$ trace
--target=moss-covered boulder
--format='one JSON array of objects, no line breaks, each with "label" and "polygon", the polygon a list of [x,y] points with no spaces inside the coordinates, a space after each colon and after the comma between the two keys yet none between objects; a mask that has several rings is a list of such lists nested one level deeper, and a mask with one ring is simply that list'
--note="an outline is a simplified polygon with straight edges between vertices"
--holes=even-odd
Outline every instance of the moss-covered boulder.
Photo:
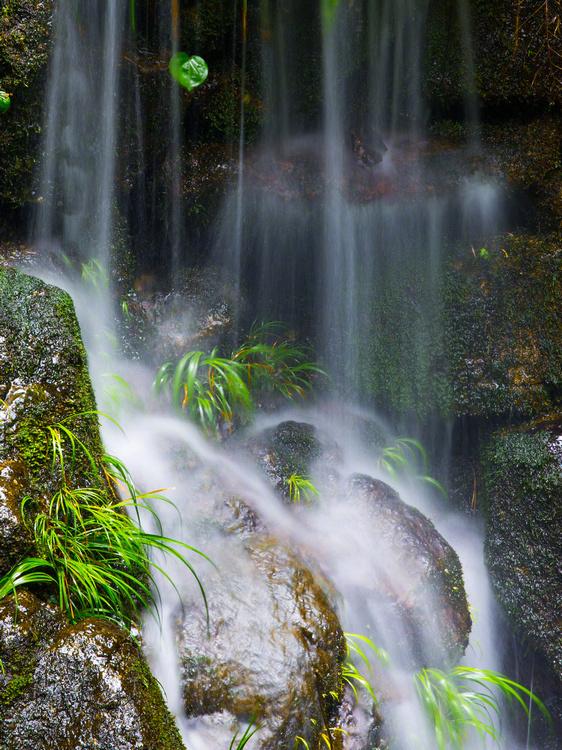
[{"label": "moss-covered boulder", "polygon": [[233,547],[228,559],[220,561],[220,571],[206,582],[210,614],[209,625],[200,602],[185,608],[180,619],[178,637],[185,708],[188,717],[200,717],[209,728],[209,747],[227,746],[237,722],[253,717],[261,726],[255,747],[261,750],[276,750],[293,747],[297,736],[302,736],[313,750],[320,750],[320,736],[326,725],[335,720],[341,687],[340,667],[345,654],[344,638],[337,618],[326,596],[311,572],[286,549],[270,538],[256,537],[243,547]]},{"label": "moss-covered boulder", "polygon": [[562,686],[562,611],[562,538],[560,532],[562,525],[562,429],[559,423],[554,425],[500,433],[493,437],[484,455],[484,466],[487,509],[486,555],[496,595],[515,627],[547,662],[551,671],[557,677],[558,691]]},{"label": "moss-covered boulder", "polygon": [[5,0],[0,10],[0,88],[11,95],[11,105],[9,111],[0,115],[0,151],[2,158],[0,165],[0,202],[12,207],[19,207],[32,201],[33,179],[37,161],[39,137],[41,132],[44,104],[44,79],[50,48],[52,9],[52,0]]},{"label": "moss-covered boulder", "polygon": [[[89,377],[86,355],[71,298],[63,291],[12,269],[0,269],[0,513],[4,543],[0,558],[0,573],[28,550],[27,535],[20,522],[19,505],[24,495],[29,495],[38,506],[47,501],[60,485],[60,469],[53,468],[53,441],[48,428],[64,423],[88,449],[95,462],[100,462],[102,450],[95,410],[96,404]],[[102,472],[96,470],[80,450],[71,462],[72,446],[63,436],[63,449],[67,454],[67,480],[74,486],[105,486]]]},{"label": "moss-covered boulder", "polygon": [[[430,520],[419,511],[403,502],[395,491],[384,482],[365,475],[353,475],[347,482],[342,496],[346,502],[361,512],[363,537],[371,538],[376,553],[369,556],[369,563],[372,567],[369,580],[359,577],[356,595],[359,601],[375,601],[382,612],[389,612],[387,625],[392,631],[392,653],[411,654],[414,664],[424,666],[451,665],[458,661],[466,649],[471,628],[471,621],[464,585],[462,567],[457,554],[435,528]],[[389,625],[396,618],[396,628]]]},{"label": "moss-covered boulder", "polygon": [[0,604],[0,657],[4,666],[0,678],[0,746],[5,750],[75,750],[98,747],[107,750],[182,750],[183,745],[172,718],[165,706],[159,687],[137,647],[126,633],[110,623],[91,619],[69,626],[53,607],[46,605],[30,593],[19,593],[17,605],[11,597]]},{"label": "moss-covered boulder", "polygon": [[260,469],[271,484],[288,502],[290,498],[288,479],[293,475],[309,478],[316,462],[322,457],[325,464],[332,463],[332,470],[340,455],[340,451],[330,438],[323,434],[312,424],[286,420],[271,428],[264,429],[247,441],[245,447],[252,456]]},{"label": "moss-covered boulder", "polygon": [[556,411],[560,402],[562,363],[562,246],[559,235],[539,236],[521,234],[504,236],[475,252],[469,248],[452,263],[445,284],[445,333],[451,406],[454,414],[484,417],[496,416],[535,415]]}]

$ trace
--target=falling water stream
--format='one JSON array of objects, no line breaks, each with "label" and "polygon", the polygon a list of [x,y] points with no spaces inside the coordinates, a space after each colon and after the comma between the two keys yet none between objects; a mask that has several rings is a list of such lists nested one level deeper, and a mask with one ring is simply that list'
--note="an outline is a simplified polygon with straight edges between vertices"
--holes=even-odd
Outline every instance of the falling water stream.
[{"label": "falling water stream", "polygon": [[[239,177],[219,212],[210,255],[232,287],[250,299],[248,319],[280,319],[310,336],[333,377],[329,398],[313,406],[262,417],[254,429],[290,418],[313,424],[343,449],[339,470],[344,477],[357,472],[384,479],[377,456],[362,441],[356,424],[372,423],[392,443],[393,429],[363,405],[365,345],[371,331],[391,327],[404,314],[399,304],[413,272],[422,291],[410,338],[417,346],[399,354],[406,372],[423,372],[427,350],[442,333],[433,322],[432,304],[439,295],[442,262],[452,242],[474,243],[504,227],[501,188],[471,169],[460,179],[440,187],[440,175],[428,174],[423,160],[426,120],[420,77],[426,3],[415,0],[380,0],[367,3],[341,3],[333,18],[324,17],[322,36],[322,116],[316,129],[302,128],[292,116],[293,76],[286,59],[292,43],[290,28],[293,4],[262,3],[271,35],[262,44],[267,117],[261,140],[249,154],[244,141],[244,99],[242,95]],[[164,505],[161,511],[165,532],[205,550],[221,571],[239,570],[247,595],[259,601],[259,584],[242,565],[239,543],[213,531],[209,520],[219,497],[243,497],[277,537],[304,551],[336,588],[343,629],[367,634],[390,654],[390,665],[378,674],[385,724],[390,728],[396,750],[416,750],[433,746],[410,680],[415,647],[407,641],[400,618],[361,596],[362,587],[375,575],[390,577],[397,592],[408,592],[408,573],[389,551],[374,545],[360,507],[353,512],[341,505],[339,484],[324,486],[321,506],[297,515],[282,504],[260,474],[232,448],[207,441],[195,427],[161,409],[151,397],[152,371],[142,363],[129,361],[120,354],[110,331],[111,290],[108,286],[87,287],[44,273],[73,294],[89,353],[93,379],[100,408],[107,407],[107,382],[115,372],[130,382],[140,399],[117,414],[124,432],[105,425],[104,438],[109,450],[124,459],[140,488],[164,488],[178,510]],[[114,229],[114,191],[122,98],[121,57],[128,31],[121,1],[90,0],[86,4],[60,0],[56,14],[55,41],[48,86],[41,195],[34,228],[35,244],[50,252],[78,256],[84,262],[94,259],[108,275]],[[428,516],[461,558],[474,625],[465,663],[502,669],[496,612],[483,559],[482,535],[477,523],[452,511],[419,483],[396,484],[402,499]],[[176,593],[162,580],[162,625],[147,618],[143,634],[146,652],[190,750],[228,747],[233,726],[220,720],[188,720],[183,716],[180,671],[175,647],[178,601]],[[176,273],[182,262],[183,225],[179,200],[182,135],[178,91],[170,87],[169,162],[172,166],[168,206],[170,262]],[[194,583],[179,567],[169,564],[188,612],[203,608]],[[138,79],[131,89],[141,173],[152,157],[146,154]],[[163,50],[177,51],[179,3],[173,3],[171,18],[162,20]],[[354,48],[365,45],[364,67],[355,84],[348,85]],[[429,652],[439,646],[440,630],[436,624],[420,635]],[[391,284],[398,290],[389,316],[380,303]],[[211,570],[207,562],[193,559],[204,583]],[[469,28],[466,4],[459,0],[462,27]],[[352,115],[358,94],[364,98],[360,116]],[[476,119],[478,111],[467,102],[468,119]],[[502,748],[515,750],[508,731]],[[178,453],[187,458],[187,469],[176,461]],[[442,424],[444,450],[449,446]],[[321,466],[316,482],[323,487]],[[427,612],[434,607],[428,595]]]}]

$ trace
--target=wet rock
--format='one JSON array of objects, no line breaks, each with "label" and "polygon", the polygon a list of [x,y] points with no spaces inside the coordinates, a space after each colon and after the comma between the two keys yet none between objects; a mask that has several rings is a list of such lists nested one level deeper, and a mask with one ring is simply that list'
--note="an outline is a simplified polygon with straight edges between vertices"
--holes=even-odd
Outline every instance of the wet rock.
[{"label": "wet rock", "polygon": [[244,549],[235,550],[227,563],[221,562],[220,569],[228,572],[207,581],[210,613],[210,631],[201,607],[188,607],[180,618],[178,635],[185,706],[188,717],[207,717],[225,712],[242,720],[253,716],[262,726],[256,747],[260,750],[277,750],[282,747],[292,747],[299,734],[316,749],[322,727],[335,716],[335,698],[340,692],[340,666],[345,654],[344,640],[337,618],[326,597],[309,570],[274,540],[262,537],[254,540]]},{"label": "wet rock", "polygon": [[294,474],[309,478],[315,462],[322,457],[325,463],[331,463],[333,469],[339,458],[340,452],[338,446],[310,423],[287,421],[262,431],[248,440],[245,446],[272,485],[285,499],[289,500],[288,478]]},{"label": "wet rock", "polygon": [[38,144],[42,127],[44,103],[43,88],[50,47],[52,8],[52,0],[11,0],[3,4],[0,19],[0,80],[2,89],[12,95],[11,106],[8,112],[1,115],[0,138],[0,151],[4,156],[0,163],[0,201],[10,207],[21,207],[34,199],[33,183],[39,151]]},{"label": "wet rock", "polygon": [[[60,477],[52,467],[52,448],[46,427],[64,421],[88,447],[94,457],[100,457],[102,450],[96,416],[91,415],[96,406],[88,371],[87,360],[71,298],[63,291],[12,269],[0,269],[0,462],[17,461],[26,475],[25,493],[37,499],[48,496],[57,489]],[[68,461],[68,479],[80,486],[91,484],[102,485],[99,475],[84,456],[78,456],[75,462]]]},{"label": "wet rock", "polygon": [[[562,521],[562,428],[559,423],[508,433],[499,433],[492,440],[483,456],[487,510],[486,553],[489,568],[496,595],[515,628],[545,661],[554,681],[551,691],[540,695],[547,702],[562,691],[562,641],[560,637],[562,591],[562,539],[560,533]],[[562,705],[557,705],[558,718],[562,720]]]},{"label": "wet rock", "polygon": [[228,336],[232,329],[234,297],[232,292],[222,280],[219,273],[212,269],[191,269],[184,279],[177,279],[174,291],[166,293],[156,291],[157,280],[154,276],[146,275],[138,278],[135,283],[135,290],[126,297],[128,314],[124,324],[127,334],[127,346],[159,365],[166,361],[176,361],[190,350],[210,351],[214,347],[228,340]]},{"label": "wet rock", "polygon": [[166,708],[158,686],[138,649],[127,634],[112,624],[97,620],[88,620],[69,626],[54,608],[43,603],[30,593],[23,592],[18,595],[17,607],[12,597],[0,604],[0,653],[5,671],[0,677],[0,746],[5,750],[50,750],[54,747],[69,750],[88,750],[96,746],[108,750],[181,750],[183,746],[172,718]]},{"label": "wet rock", "polygon": [[490,243],[479,253],[466,249],[462,257],[451,263],[445,287],[446,360],[449,364],[448,378],[453,412],[457,415],[488,416],[539,415],[557,408],[557,397],[562,367],[562,313],[560,284],[556,282],[562,268],[562,250],[559,234],[540,236],[508,234]]},{"label": "wet rock", "polygon": [[24,495],[25,483],[25,478],[22,465],[12,461],[6,461],[0,465],[0,576],[6,573],[12,566],[16,564],[32,545],[30,533],[23,523],[20,511],[20,505]]},{"label": "wet rock", "polygon": [[[461,565],[456,553],[422,513],[403,502],[395,491],[383,482],[365,475],[352,475],[347,484],[347,502],[363,504],[372,523],[372,540],[379,550],[381,560],[387,561],[377,570],[373,570],[372,594],[391,605],[392,609],[398,611],[406,624],[405,647],[412,649],[418,665],[449,665],[457,662],[466,648],[471,627],[471,621],[465,592]],[[368,592],[363,592],[363,596],[369,596]]]}]

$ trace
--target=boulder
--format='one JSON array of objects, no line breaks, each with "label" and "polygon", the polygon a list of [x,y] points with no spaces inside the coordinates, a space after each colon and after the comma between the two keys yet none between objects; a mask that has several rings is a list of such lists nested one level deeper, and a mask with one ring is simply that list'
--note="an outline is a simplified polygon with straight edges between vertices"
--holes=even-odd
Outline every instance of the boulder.
[{"label": "boulder", "polygon": [[234,718],[243,721],[253,717],[261,726],[255,747],[264,750],[293,747],[297,736],[302,736],[314,748],[318,747],[323,728],[335,719],[341,687],[340,669],[345,653],[344,639],[336,614],[311,572],[290,552],[270,537],[255,537],[244,546],[232,546],[228,561],[222,560],[215,577],[206,580],[210,614],[209,625],[200,605],[187,606],[178,621],[178,638],[185,708],[188,718],[199,717],[219,725],[214,746],[227,745],[232,732],[229,723]]},{"label": "boulder", "polygon": [[487,561],[496,595],[515,629],[544,661],[551,679],[544,680],[548,688],[540,694],[561,721],[562,719],[562,640],[560,636],[562,591],[562,539],[560,533],[562,526],[562,426],[557,423],[540,427],[496,434],[488,446],[483,459],[487,508],[486,543]]},{"label": "boulder", "polygon": [[[88,448],[96,463],[100,460],[102,449],[95,412],[96,406],[88,372],[87,359],[71,298],[63,291],[12,269],[0,269],[0,537],[3,541],[0,556],[0,574],[29,552],[30,542],[28,533],[21,523],[19,507],[25,494],[40,503],[48,499],[60,486],[60,473],[53,465],[53,449],[47,428],[63,421]],[[81,454],[70,460],[72,450],[68,441],[62,449],[67,453],[67,481],[77,486],[105,486],[102,474]]]},{"label": "boulder", "polygon": [[[393,650],[411,653],[415,662],[412,666],[449,666],[459,661],[467,646],[471,623],[460,561],[456,553],[434,527],[431,521],[419,511],[403,502],[392,488],[380,480],[359,474],[351,476],[347,483],[345,502],[360,505],[364,519],[363,534],[369,535],[377,549],[376,564],[372,571],[372,583],[368,586],[360,585],[357,595],[362,599],[379,601],[380,608],[389,611],[389,617],[398,615],[401,633],[395,632]],[[400,639],[404,641],[401,650]]]},{"label": "boulder", "polygon": [[285,421],[271,428],[263,430],[248,440],[245,447],[256,461],[259,467],[276,490],[288,501],[289,497],[288,478],[294,474],[309,478],[316,461],[322,457],[326,464],[332,458],[332,469],[339,456],[339,450],[332,440],[318,431],[316,427],[308,423],[292,421]]},{"label": "boulder", "polygon": [[95,747],[105,750],[183,750],[183,745],[173,719],[166,708],[158,685],[139,650],[126,632],[107,622],[91,619],[69,626],[54,607],[47,605],[28,592],[20,592],[16,603],[12,597],[0,603],[0,655],[4,668],[0,678],[0,746],[5,750],[84,750]]}]

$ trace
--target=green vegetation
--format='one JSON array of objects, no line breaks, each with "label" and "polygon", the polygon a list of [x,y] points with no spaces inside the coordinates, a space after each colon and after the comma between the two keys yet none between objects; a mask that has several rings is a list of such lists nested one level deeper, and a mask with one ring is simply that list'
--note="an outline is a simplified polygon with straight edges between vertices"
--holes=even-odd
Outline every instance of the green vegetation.
[{"label": "green vegetation", "polygon": [[4,91],[0,91],[0,114],[8,111],[10,107],[11,103],[10,95]]},{"label": "green vegetation", "polygon": [[178,52],[170,58],[169,69],[170,73],[175,80],[190,92],[195,88],[203,83],[208,78],[208,67],[205,61],[200,57],[196,55],[190,56],[183,52]]},{"label": "green vegetation", "polygon": [[246,422],[256,407],[256,397],[271,394],[278,394],[288,399],[302,397],[311,385],[311,375],[323,372],[309,360],[310,352],[308,348],[297,345],[290,337],[283,333],[280,324],[270,323],[253,328],[244,343],[231,353],[229,357],[220,356],[216,348],[209,353],[194,351],[186,353],[177,363],[167,362],[158,370],[154,384],[157,393],[167,392],[173,404],[203,428],[207,433],[217,436],[232,429],[236,422]]},{"label": "green vegetation", "polygon": [[[22,518],[32,533],[36,555],[22,560],[0,580],[0,599],[11,593],[17,594],[19,585],[48,584],[57,592],[58,605],[72,622],[91,616],[108,619],[128,628],[139,617],[142,609],[155,607],[157,591],[152,570],[158,571],[173,584],[166,572],[148,556],[150,551],[171,555],[182,563],[194,575],[206,605],[204,589],[192,565],[185,556],[184,552],[193,552],[207,559],[203,553],[191,546],[158,533],[147,532],[142,528],[140,518],[142,512],[147,513],[161,533],[158,517],[149,501],[163,498],[155,492],[139,494],[126,468],[120,460],[107,454],[103,456],[101,468],[107,480],[105,487],[74,487],[69,482],[69,472],[79,456],[86,459],[93,468],[97,467],[95,458],[82,441],[63,423],[46,427],[52,446],[52,470],[60,479],[60,486],[45,505],[40,498],[26,496],[21,503]],[[127,513],[135,513],[136,523]],[[67,467],[68,454],[71,465]]]},{"label": "green vegetation", "polygon": [[240,738],[238,732],[234,735],[229,746],[229,750],[243,750],[251,739],[260,729],[259,725],[256,725],[252,719],[246,728],[244,732]]},{"label": "green vegetation", "polygon": [[529,706],[533,703],[548,720],[549,714],[542,701],[528,689],[494,671],[458,666],[447,672],[436,669],[422,669],[415,678],[418,696],[434,731],[438,750],[462,750],[471,732],[476,734],[484,741],[488,736],[496,742],[500,738],[493,717],[500,718],[500,705],[498,693],[504,698],[519,705],[528,717],[530,712]]},{"label": "green vegetation", "polygon": [[319,492],[315,485],[308,479],[298,474],[292,473],[286,480],[291,501],[296,504],[300,504],[302,500],[306,503],[312,503],[314,496],[319,496]]},{"label": "green vegetation", "polygon": [[433,487],[446,496],[446,492],[441,483],[427,474],[429,462],[426,451],[420,442],[411,438],[398,438],[395,443],[383,449],[379,462],[380,466],[394,479],[402,477],[408,477],[425,483]]},{"label": "green vegetation", "polygon": [[358,697],[357,686],[362,687],[368,694],[375,705],[378,701],[370,680],[359,669],[353,660],[358,657],[368,672],[372,671],[371,659],[367,651],[363,646],[367,646],[380,661],[385,666],[389,661],[387,652],[383,649],[377,647],[371,639],[360,634],[345,632],[347,654],[345,663],[342,668],[342,678],[351,688],[357,700]]}]

